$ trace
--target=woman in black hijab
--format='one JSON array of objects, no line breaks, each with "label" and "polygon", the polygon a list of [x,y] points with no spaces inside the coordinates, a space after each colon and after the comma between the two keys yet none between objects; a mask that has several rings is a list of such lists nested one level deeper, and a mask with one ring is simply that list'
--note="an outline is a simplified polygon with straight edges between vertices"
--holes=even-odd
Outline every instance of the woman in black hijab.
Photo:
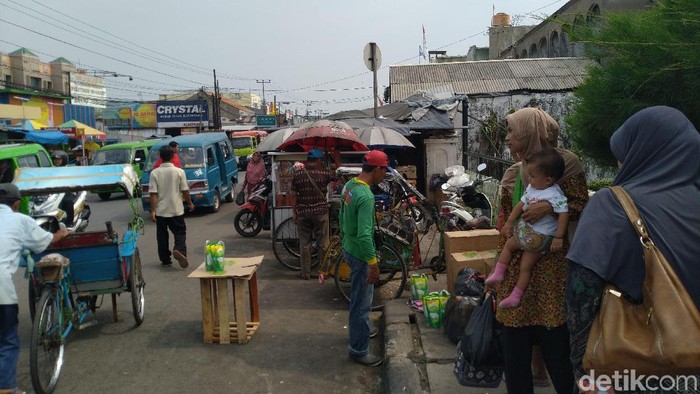
[{"label": "woman in black hijab", "polygon": [[[631,116],[610,138],[611,151],[618,161],[619,170],[613,185],[622,186],[632,198],[646,224],[650,237],[673,268],[698,308],[700,304],[700,134],[687,118],[678,110],[663,105],[644,109]],[[567,255],[569,270],[566,293],[568,325],[570,330],[571,358],[577,382],[585,373],[582,362],[591,325],[598,312],[605,282],[615,284],[632,302],[641,302],[643,281],[645,273],[642,246],[620,203],[609,189],[602,189],[592,197],[583,212],[571,247]]]}]

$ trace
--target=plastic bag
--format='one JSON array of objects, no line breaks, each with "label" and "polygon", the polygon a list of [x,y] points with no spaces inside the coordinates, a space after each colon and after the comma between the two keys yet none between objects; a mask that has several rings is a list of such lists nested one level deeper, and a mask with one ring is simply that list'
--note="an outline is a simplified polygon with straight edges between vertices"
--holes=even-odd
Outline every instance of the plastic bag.
[{"label": "plastic bag", "polygon": [[500,384],[503,370],[503,356],[500,341],[500,328],[495,318],[495,299],[490,293],[486,293],[484,300],[473,311],[457,347],[458,351],[454,365],[454,372],[460,384],[472,387],[496,387]]},{"label": "plastic bag", "polygon": [[443,325],[445,333],[453,343],[457,344],[464,332],[468,321],[474,309],[479,302],[480,297],[472,297],[457,295],[452,295],[447,301],[444,313]]},{"label": "plastic bag", "polygon": [[445,175],[449,177],[452,177],[464,174],[465,170],[464,166],[460,165],[454,165],[447,167],[444,171]]},{"label": "plastic bag", "polygon": [[424,295],[428,293],[428,277],[424,274],[412,274],[410,278],[411,288],[411,300],[422,300]]},{"label": "plastic bag", "polygon": [[223,241],[211,242],[207,240],[205,247],[205,271],[212,272],[224,272],[224,264],[225,246]]},{"label": "plastic bag", "polygon": [[434,328],[440,328],[440,296],[438,292],[432,292],[423,296],[423,310],[426,321],[429,327]]},{"label": "plastic bag", "polygon": [[450,186],[457,187],[459,187],[466,184],[470,182],[470,178],[468,174],[459,174],[461,175],[454,176],[450,178],[447,182]]},{"label": "plastic bag", "polygon": [[443,290],[440,292],[432,292],[423,296],[423,310],[426,322],[431,328],[440,328],[442,324],[444,317],[447,302],[450,296],[449,292]]},{"label": "plastic bag", "polygon": [[236,195],[235,202],[236,204],[240,206],[244,204],[245,202],[245,197],[244,190],[242,190]]},{"label": "plastic bag", "polygon": [[471,268],[462,268],[459,272],[455,281],[454,290],[455,295],[475,297],[481,297],[484,292],[484,283],[485,279],[483,275],[477,271]]}]

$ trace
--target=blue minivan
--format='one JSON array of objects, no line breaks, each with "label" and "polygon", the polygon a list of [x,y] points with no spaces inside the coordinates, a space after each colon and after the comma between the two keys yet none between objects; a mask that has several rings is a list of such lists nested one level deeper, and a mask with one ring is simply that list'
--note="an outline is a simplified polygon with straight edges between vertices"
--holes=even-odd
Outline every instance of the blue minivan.
[{"label": "blue minivan", "polygon": [[175,140],[179,145],[178,155],[183,170],[185,171],[191,196],[195,207],[207,207],[210,211],[215,212],[219,210],[222,198],[227,202],[232,202],[235,197],[235,189],[238,179],[237,160],[229,139],[224,132],[206,132],[197,134],[184,135],[160,141],[152,146],[149,152],[147,164],[141,178],[142,192],[142,204],[145,211],[150,211],[150,196],[148,188],[152,167],[159,157],[159,149]]}]

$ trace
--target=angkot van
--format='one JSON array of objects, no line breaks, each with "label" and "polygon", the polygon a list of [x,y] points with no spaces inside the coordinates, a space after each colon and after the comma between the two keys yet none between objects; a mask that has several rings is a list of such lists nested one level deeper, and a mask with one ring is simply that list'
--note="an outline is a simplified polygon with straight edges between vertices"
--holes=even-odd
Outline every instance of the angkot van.
[{"label": "angkot van", "polygon": [[160,148],[174,141],[178,143],[178,154],[181,165],[186,174],[192,200],[196,207],[205,207],[212,212],[218,212],[222,199],[228,203],[234,201],[238,179],[237,160],[230,141],[224,132],[205,132],[200,134],[184,135],[160,141],[151,147],[141,180],[142,194],[142,206],[145,211],[150,211],[150,196],[148,189],[152,168],[159,157]]}]

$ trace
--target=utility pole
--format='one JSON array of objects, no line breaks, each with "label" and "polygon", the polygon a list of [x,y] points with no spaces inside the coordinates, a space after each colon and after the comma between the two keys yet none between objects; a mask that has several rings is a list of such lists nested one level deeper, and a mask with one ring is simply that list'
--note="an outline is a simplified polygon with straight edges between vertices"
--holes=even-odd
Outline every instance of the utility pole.
[{"label": "utility pole", "polygon": [[220,130],[222,126],[221,127],[220,104],[220,96],[218,82],[216,76],[216,72],[214,68],[213,72],[214,76],[214,86],[213,109],[213,128],[216,130]]},{"label": "utility pole", "polygon": [[256,83],[258,83],[262,84],[262,93],[263,105],[264,113],[267,114],[267,107],[265,99],[265,84],[267,83],[271,83],[271,80],[260,79],[256,79]]}]

